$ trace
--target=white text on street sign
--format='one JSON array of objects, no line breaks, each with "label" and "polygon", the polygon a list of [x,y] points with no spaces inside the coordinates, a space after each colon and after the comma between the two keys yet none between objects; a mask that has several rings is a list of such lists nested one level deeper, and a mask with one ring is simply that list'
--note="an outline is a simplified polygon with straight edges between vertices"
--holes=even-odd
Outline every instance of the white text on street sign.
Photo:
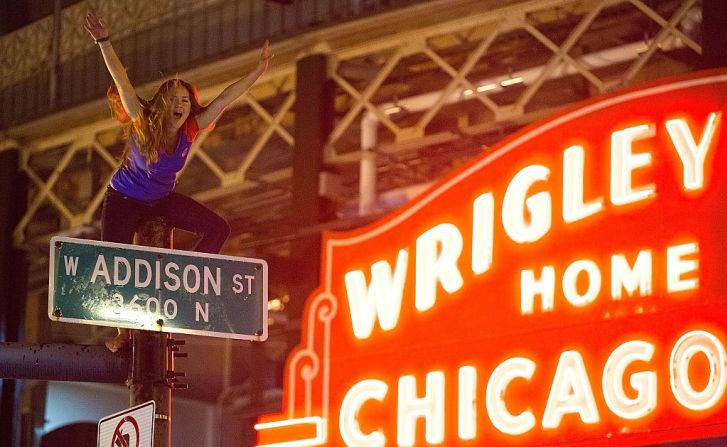
[{"label": "white text on street sign", "polygon": [[262,341],[267,338],[267,263],[263,260],[69,238],[56,237],[51,240],[49,275],[49,316],[52,320],[97,325]]}]

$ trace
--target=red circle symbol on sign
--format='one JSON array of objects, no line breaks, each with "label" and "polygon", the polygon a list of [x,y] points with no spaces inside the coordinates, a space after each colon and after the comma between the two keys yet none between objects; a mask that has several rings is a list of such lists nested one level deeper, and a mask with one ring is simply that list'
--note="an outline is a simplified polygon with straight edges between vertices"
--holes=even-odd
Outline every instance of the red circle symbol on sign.
[{"label": "red circle symbol on sign", "polygon": [[110,447],[139,447],[139,430],[137,421],[132,416],[127,416],[120,420],[115,429]]}]

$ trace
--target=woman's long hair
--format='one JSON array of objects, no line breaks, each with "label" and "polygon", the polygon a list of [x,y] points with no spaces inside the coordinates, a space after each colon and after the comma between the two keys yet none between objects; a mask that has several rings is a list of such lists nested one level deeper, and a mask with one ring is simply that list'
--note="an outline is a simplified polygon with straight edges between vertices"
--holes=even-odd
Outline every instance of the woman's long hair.
[{"label": "woman's long hair", "polygon": [[107,95],[113,117],[124,124],[124,134],[126,142],[121,158],[123,165],[127,165],[131,155],[132,144],[131,139],[135,137],[140,152],[145,158],[148,172],[150,165],[158,160],[160,150],[170,151],[174,149],[164,147],[164,132],[168,124],[168,109],[169,105],[167,100],[168,92],[173,88],[181,85],[187,89],[190,99],[190,108],[189,119],[204,110],[199,101],[199,95],[197,90],[192,84],[177,78],[164,81],[150,100],[137,97],[141,106],[140,119],[132,121],[124,108],[119,94],[115,89],[109,88]]}]

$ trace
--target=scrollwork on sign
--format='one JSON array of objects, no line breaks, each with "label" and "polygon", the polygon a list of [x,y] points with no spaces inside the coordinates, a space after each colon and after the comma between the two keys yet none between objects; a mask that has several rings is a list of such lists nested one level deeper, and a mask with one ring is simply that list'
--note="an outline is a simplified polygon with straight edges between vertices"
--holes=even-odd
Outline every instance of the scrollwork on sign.
[{"label": "scrollwork on sign", "polygon": [[[321,395],[315,399],[320,406],[322,412],[321,416],[326,419],[328,412],[328,395],[330,375],[330,339],[331,323],[337,312],[337,298],[330,293],[325,292],[316,296],[311,303],[308,315],[307,331],[304,336],[304,342],[290,358],[288,384],[289,390],[287,407],[290,412],[288,416],[292,418],[296,416],[292,411],[296,408],[295,401],[297,396],[296,387],[299,380],[303,383],[305,416],[311,416],[314,399],[314,388],[321,390]],[[310,364],[300,365],[306,360],[310,361]]]}]

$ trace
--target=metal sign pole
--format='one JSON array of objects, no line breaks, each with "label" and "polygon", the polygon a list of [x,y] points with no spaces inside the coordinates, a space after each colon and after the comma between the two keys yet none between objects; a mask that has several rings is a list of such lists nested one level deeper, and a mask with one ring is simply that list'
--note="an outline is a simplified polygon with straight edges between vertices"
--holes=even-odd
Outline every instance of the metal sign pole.
[{"label": "metal sign pole", "polygon": [[54,321],[119,327],[119,335],[105,343],[109,351],[116,352],[132,339],[132,371],[127,383],[132,408],[151,401],[155,403],[153,447],[169,447],[171,428],[171,390],[188,386],[177,381],[184,373],[175,371],[174,359],[188,355],[178,351],[183,341],[174,339],[166,333],[183,333],[258,341],[267,339],[267,264],[265,260],[203,253],[191,253],[172,249],[171,228],[162,220],[154,220],[141,224],[135,245],[85,240],[55,236],[50,242],[48,317]]},{"label": "metal sign pole", "polygon": [[50,243],[48,316],[52,321],[119,327],[119,336],[106,342],[107,348],[114,353],[132,338],[132,373],[128,383],[131,407],[153,400],[156,409],[154,447],[169,447],[171,424],[171,389],[187,388],[177,380],[185,374],[174,370],[174,358],[187,356],[178,349],[185,342],[172,339],[167,333],[183,333],[261,341],[267,339],[267,263],[263,260],[203,253],[195,254],[171,248],[171,230],[165,222],[156,220],[141,225],[135,245],[83,240],[55,236]]},{"label": "metal sign pole", "polygon": [[[154,447],[171,447],[172,388],[186,388],[186,384],[180,384],[176,382],[176,378],[185,374],[174,371],[174,357],[186,356],[186,354],[178,352],[179,346],[185,343],[180,340],[175,341],[169,333],[134,330],[132,334],[132,342],[133,352],[131,380],[129,384],[130,394],[130,406],[135,406],[153,400],[156,406],[156,413],[154,417]],[[172,248],[172,229],[163,220],[155,219],[142,224],[138,232],[138,244],[152,247],[165,248]]]},{"label": "metal sign pole", "polygon": [[176,382],[177,378],[185,373],[173,371],[173,357],[186,356],[186,353],[176,352],[183,341],[171,339],[171,334],[139,330],[132,332],[132,346],[133,350],[132,373],[129,386],[130,392],[130,406],[136,406],[149,401],[154,401],[156,406],[156,412],[154,416],[154,447],[171,447],[171,421],[172,389],[187,388],[187,384],[180,384]]}]

